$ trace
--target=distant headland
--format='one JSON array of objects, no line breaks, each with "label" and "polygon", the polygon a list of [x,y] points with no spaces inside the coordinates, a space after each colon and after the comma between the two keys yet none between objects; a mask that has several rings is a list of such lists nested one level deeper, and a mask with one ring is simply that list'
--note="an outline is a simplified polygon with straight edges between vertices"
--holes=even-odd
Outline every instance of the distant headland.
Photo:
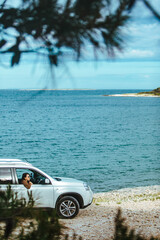
[{"label": "distant headland", "polygon": [[122,97],[160,97],[160,87],[151,91],[146,92],[132,93],[117,94],[109,95],[102,95],[105,96]]}]

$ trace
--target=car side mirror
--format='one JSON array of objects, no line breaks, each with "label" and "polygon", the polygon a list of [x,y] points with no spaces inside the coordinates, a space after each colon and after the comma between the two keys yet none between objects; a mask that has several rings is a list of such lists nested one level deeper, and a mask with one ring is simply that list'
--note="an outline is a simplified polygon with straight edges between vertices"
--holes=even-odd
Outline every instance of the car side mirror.
[{"label": "car side mirror", "polygon": [[47,177],[45,180],[45,184],[50,184],[50,181]]}]

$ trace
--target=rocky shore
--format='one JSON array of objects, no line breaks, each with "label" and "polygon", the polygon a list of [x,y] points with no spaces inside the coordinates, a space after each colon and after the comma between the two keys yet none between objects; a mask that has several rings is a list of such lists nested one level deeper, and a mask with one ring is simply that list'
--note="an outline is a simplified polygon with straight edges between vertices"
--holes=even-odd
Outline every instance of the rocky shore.
[{"label": "rocky shore", "polygon": [[120,208],[122,212],[122,217],[126,218],[125,219],[125,223],[129,226],[130,229],[135,229],[135,232],[147,238],[151,236],[158,237],[160,238],[160,186],[153,186],[149,187],[141,187],[132,189],[124,189],[116,191],[105,193],[100,193],[94,194],[94,200],[91,206],[85,209],[80,211],[79,215],[75,219],[67,220],[61,220],[62,223],[67,227],[64,231],[64,233],[68,233],[71,237],[74,232],[80,236],[85,240],[91,239],[92,240],[109,240],[113,239],[115,225],[114,220],[118,210]]}]

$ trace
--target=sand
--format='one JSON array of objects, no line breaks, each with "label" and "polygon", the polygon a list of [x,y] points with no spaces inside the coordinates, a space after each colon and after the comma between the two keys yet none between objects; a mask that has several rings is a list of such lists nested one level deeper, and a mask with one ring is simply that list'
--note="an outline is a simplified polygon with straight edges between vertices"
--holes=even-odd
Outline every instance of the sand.
[{"label": "sand", "polygon": [[114,221],[116,215],[119,207],[122,211],[122,215],[125,219],[125,223],[129,226],[130,230],[134,228],[136,233],[138,233],[147,238],[151,236],[158,237],[160,238],[160,186],[153,186],[149,187],[143,187],[131,189],[123,189],[118,191],[114,191],[106,193],[102,193],[94,194],[94,201],[91,206],[85,209],[81,210],[77,217],[73,219],[63,220],[59,220],[68,228],[64,230],[64,234],[68,233],[71,237],[75,233],[80,236],[82,236],[83,240],[91,239],[92,240],[109,240],[113,239],[115,226]]}]

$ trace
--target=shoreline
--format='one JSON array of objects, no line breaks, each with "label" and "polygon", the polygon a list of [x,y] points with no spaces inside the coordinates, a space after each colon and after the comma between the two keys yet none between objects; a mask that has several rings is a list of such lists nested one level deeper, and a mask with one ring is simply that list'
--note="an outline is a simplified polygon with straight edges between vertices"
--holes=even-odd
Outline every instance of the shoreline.
[{"label": "shoreline", "polygon": [[119,196],[129,196],[134,197],[134,195],[141,194],[139,195],[146,194],[144,195],[151,194],[159,194],[160,197],[160,185],[152,185],[150,186],[144,186],[129,188],[124,188],[116,190],[108,191],[109,192],[104,192],[94,193],[94,198],[96,199],[100,197],[105,197],[103,198],[112,197],[113,199],[113,195],[115,200],[116,200],[116,197]]},{"label": "shoreline", "polygon": [[152,236],[160,238],[160,227],[159,223],[160,219],[160,185],[155,185],[153,186],[140,187],[132,188],[126,188],[118,190],[114,190],[109,192],[95,193],[93,203],[89,207],[85,209],[80,211],[77,217],[73,219],[64,220],[60,220],[65,226],[64,234],[66,233],[72,236],[75,232],[78,236],[82,236],[82,240],[110,240],[114,238],[115,224],[114,222],[118,209],[121,209],[122,213],[122,217],[126,219],[124,223],[129,227],[129,230],[134,229],[136,234],[139,234],[147,239]]},{"label": "shoreline", "polygon": [[152,94],[148,94],[136,93],[126,93],[124,94],[118,94],[104,95],[102,96],[113,97],[148,97],[155,98],[153,97],[159,98],[160,96]]}]

